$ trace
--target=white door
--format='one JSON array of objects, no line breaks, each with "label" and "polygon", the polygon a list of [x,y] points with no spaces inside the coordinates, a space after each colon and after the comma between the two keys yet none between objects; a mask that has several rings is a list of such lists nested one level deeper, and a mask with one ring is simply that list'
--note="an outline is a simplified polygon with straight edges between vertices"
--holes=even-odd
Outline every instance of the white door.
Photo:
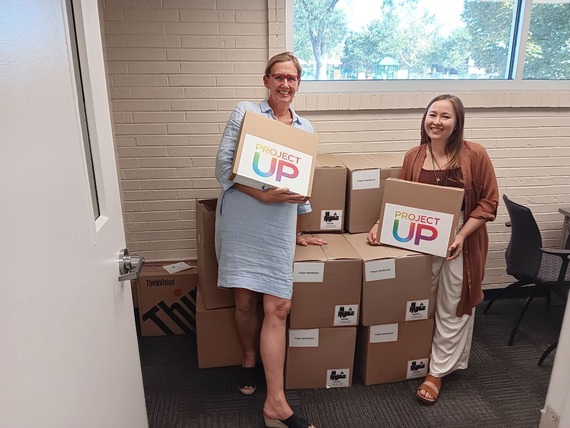
[{"label": "white door", "polygon": [[[1,0],[0,5],[0,372],[0,428],[139,428],[148,427],[129,281],[119,282],[118,254],[125,243],[105,77],[97,0],[77,0],[75,8],[85,99],[84,107],[77,90],[74,68],[72,35],[68,24],[68,10],[65,0]],[[89,127],[92,156],[86,156],[80,110],[85,109]],[[90,163],[94,168],[94,181],[89,178]],[[96,183],[96,192],[92,190],[91,181]]]}]

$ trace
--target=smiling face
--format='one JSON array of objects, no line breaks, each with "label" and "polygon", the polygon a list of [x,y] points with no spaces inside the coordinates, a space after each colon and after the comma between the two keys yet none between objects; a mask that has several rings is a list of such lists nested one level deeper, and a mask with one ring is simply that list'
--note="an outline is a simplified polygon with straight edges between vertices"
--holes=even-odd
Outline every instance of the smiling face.
[{"label": "smiling face", "polygon": [[[300,79],[298,79],[296,83],[288,83],[292,76],[298,76],[298,70],[292,61],[287,61],[285,62],[279,62],[274,64],[269,75],[265,75],[263,78],[264,84],[269,90],[269,103],[284,104],[288,106],[291,104],[300,84]],[[273,76],[289,76],[289,79],[285,78],[282,82],[278,82]]]},{"label": "smiling face", "polygon": [[434,102],[429,108],[425,117],[424,130],[432,142],[447,142],[449,138],[453,133],[456,126],[457,120],[453,104],[450,100],[440,100]]}]

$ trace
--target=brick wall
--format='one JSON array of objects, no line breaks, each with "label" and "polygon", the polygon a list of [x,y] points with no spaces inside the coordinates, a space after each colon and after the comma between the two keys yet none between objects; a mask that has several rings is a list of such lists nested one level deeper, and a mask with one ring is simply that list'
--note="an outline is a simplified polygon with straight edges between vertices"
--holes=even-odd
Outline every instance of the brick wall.
[{"label": "brick wall", "polygon": [[[266,97],[262,76],[265,63],[270,56],[285,49],[283,0],[101,0],[113,120],[128,248],[152,260],[175,260],[196,258],[195,225],[195,198],[217,197],[219,190],[214,174],[216,150],[227,119],[236,102],[243,99],[258,100]],[[467,106],[466,137],[487,147],[495,166],[501,192],[532,208],[539,223],[546,246],[558,246],[562,223],[558,208],[570,204],[570,92],[498,92],[457,92]],[[436,93],[303,93],[303,84],[295,102],[296,110],[312,121],[320,136],[320,152],[403,152],[418,143],[420,121],[424,106]],[[490,224],[491,243],[486,280],[487,288],[505,284],[511,279],[505,274],[504,253],[509,236],[506,210],[501,206],[497,220]]]}]

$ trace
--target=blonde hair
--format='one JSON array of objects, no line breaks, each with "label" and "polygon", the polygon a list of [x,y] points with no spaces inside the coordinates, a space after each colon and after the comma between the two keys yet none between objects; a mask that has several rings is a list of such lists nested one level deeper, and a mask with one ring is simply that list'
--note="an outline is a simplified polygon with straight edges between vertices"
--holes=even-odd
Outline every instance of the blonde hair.
[{"label": "blonde hair", "polygon": [[272,69],[275,64],[283,62],[287,62],[291,61],[297,69],[297,76],[300,80],[302,73],[302,68],[297,57],[293,53],[289,52],[284,52],[273,56],[267,63],[265,70],[265,75],[268,76],[271,74]]}]

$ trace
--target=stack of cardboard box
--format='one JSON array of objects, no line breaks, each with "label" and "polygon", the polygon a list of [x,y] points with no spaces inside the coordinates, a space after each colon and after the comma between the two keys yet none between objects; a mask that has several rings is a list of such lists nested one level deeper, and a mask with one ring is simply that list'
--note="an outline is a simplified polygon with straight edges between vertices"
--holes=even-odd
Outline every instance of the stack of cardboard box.
[{"label": "stack of cardboard box", "polygon": [[349,387],[352,383],[353,367],[356,337],[356,327],[359,319],[362,269],[362,260],[342,234],[323,234],[318,236],[327,240],[327,246],[296,246],[293,270],[293,295],[289,320],[285,385],[289,389],[332,387]]},{"label": "stack of cardboard box", "polygon": [[[356,362],[365,384],[392,382],[423,376],[427,373],[434,326],[434,301],[431,290],[432,248],[420,245],[434,240],[439,231],[409,221],[412,217],[428,221],[441,205],[440,193],[434,196],[419,184],[406,182],[411,188],[399,189],[403,156],[391,154],[316,154],[316,138],[298,133],[285,137],[292,132],[290,127],[248,113],[243,123],[232,172],[232,180],[262,189],[273,186],[296,188],[311,201],[312,212],[301,217],[298,228],[305,233],[317,233],[329,242],[327,246],[297,246],[293,267],[294,277],[292,306],[289,318],[285,371],[286,388],[346,387],[351,385]],[[217,266],[214,242],[216,199],[196,201],[199,284],[197,307],[198,358],[200,368],[242,364],[242,350],[235,325],[233,292],[217,289]],[[366,240],[366,234],[379,217],[383,243],[391,246],[370,246]],[[411,247],[403,244],[412,235],[392,239],[400,226],[416,234]],[[451,221],[442,222],[449,228],[456,226],[459,207],[447,210],[453,215]],[[427,197],[428,211],[421,211]]]},{"label": "stack of cardboard box", "polygon": [[[197,343],[198,353],[198,367],[203,368],[208,368],[237,365],[242,364],[243,350],[239,337],[235,321],[235,303],[233,290],[217,288],[217,275],[218,267],[215,249],[215,219],[217,199],[196,200],[196,229],[199,279],[196,312]],[[262,318],[262,310],[258,307],[258,316]]]},{"label": "stack of cardboard box", "polygon": [[345,235],[363,260],[362,309],[358,338],[357,360],[360,373],[365,384],[376,384],[403,380],[426,375],[433,333],[434,300],[431,295],[431,286],[432,256],[386,246],[372,246],[367,243],[367,234]]}]

